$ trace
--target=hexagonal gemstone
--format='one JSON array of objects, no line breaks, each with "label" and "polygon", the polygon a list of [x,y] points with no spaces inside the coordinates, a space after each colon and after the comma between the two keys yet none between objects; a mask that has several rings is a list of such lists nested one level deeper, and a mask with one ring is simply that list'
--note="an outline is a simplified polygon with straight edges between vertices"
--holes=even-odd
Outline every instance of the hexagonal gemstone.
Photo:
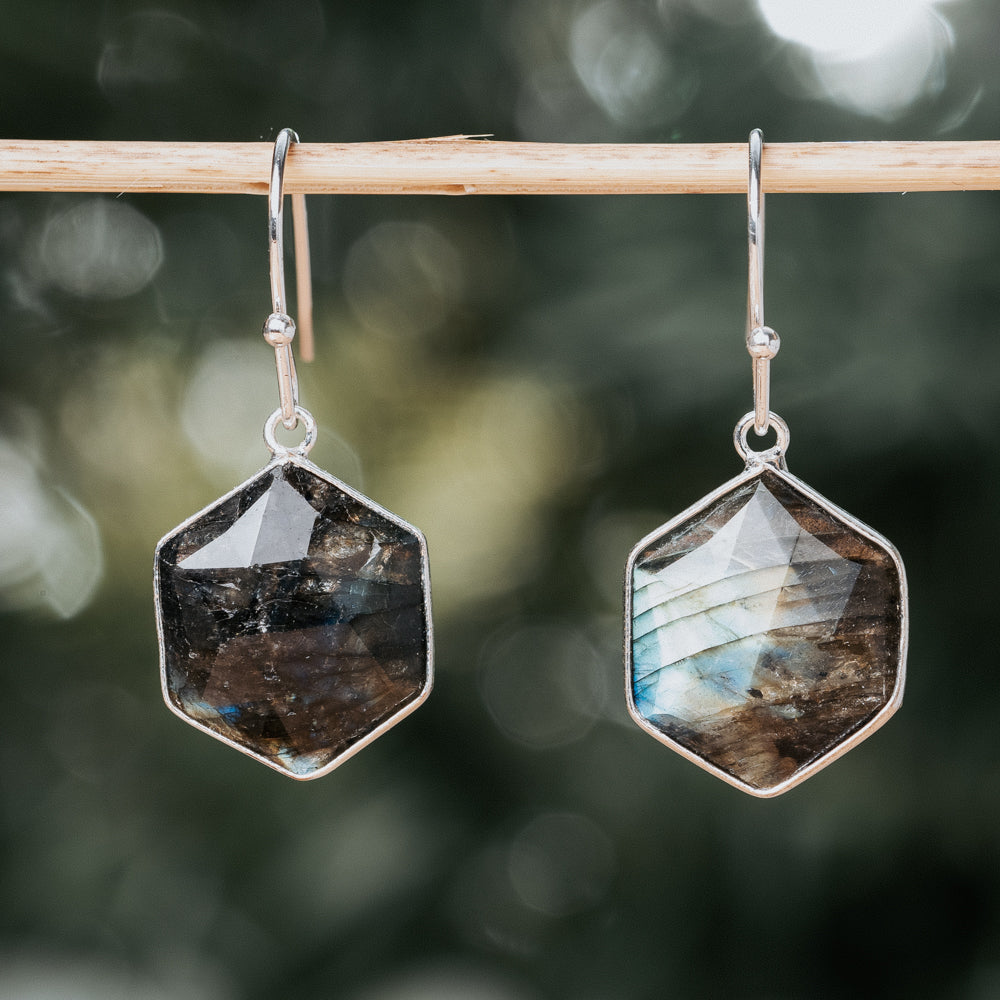
[{"label": "hexagonal gemstone", "polygon": [[631,712],[640,724],[670,746],[752,794],[773,795],[795,784],[881,724],[897,707],[902,691],[905,649],[905,579],[897,552],[885,539],[823,500],[789,474],[765,466],[644,539],[630,557],[627,597],[631,628],[626,660]]},{"label": "hexagonal gemstone", "polygon": [[168,706],[189,722],[292,777],[310,779],[328,771],[417,706],[429,692],[431,680],[428,573],[425,541],[417,530],[325,474],[305,460],[292,456],[279,460],[164,538],[157,548],[155,573],[163,687]]}]

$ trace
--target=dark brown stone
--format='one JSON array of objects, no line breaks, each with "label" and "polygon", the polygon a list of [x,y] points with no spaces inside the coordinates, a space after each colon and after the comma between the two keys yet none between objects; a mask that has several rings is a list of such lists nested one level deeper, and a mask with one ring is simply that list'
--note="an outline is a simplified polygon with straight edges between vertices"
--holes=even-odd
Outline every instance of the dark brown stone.
[{"label": "dark brown stone", "polygon": [[166,537],[157,549],[156,576],[164,693],[171,707],[185,719],[295,778],[310,778],[326,771],[386,723],[397,721],[425,697],[430,681],[426,548],[418,531],[326,477],[310,464],[290,459],[267,469]]},{"label": "dark brown stone", "polygon": [[630,560],[631,647],[628,658],[628,678],[636,716],[668,741],[759,794],[768,794],[815,767],[898,703],[903,673],[905,585],[899,556],[887,541],[814,495],[787,474],[766,467],[681,520],[646,539]]}]

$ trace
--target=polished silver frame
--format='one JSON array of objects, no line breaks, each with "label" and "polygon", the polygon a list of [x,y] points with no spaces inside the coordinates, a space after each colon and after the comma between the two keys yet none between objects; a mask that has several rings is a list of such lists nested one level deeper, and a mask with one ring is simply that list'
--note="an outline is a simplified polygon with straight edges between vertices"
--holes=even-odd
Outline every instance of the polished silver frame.
[{"label": "polished silver frame", "polygon": [[[769,452],[751,453],[746,470],[640,540],[630,553],[625,569],[624,632],[625,691],[628,711],[633,720],[647,733],[693,763],[740,790],[759,798],[772,798],[801,783],[860,743],[886,722],[900,706],[903,697],[908,639],[908,594],[906,576],[901,557],[893,544],[873,529],[826,499],[788,471],[784,464],[783,450],[773,449]],[[895,687],[886,704],[869,722],[788,779],[768,789],[758,789],[729,774],[672,739],[646,720],[636,708],[633,691],[632,613],[633,601],[633,579],[636,562],[643,551],[662,537],[672,532],[734,489],[760,476],[765,469],[777,475],[846,527],[864,537],[890,555],[899,573],[901,621],[898,668]]]},{"label": "polished silver frame", "polygon": [[[375,740],[423,704],[431,692],[434,676],[434,650],[429,561],[426,539],[420,530],[342,481],[321,469],[302,454],[293,449],[276,453],[271,461],[258,472],[175,527],[157,543],[154,559],[154,595],[160,662],[161,691],[168,708],[187,723],[234,749],[295,780],[308,781],[328,774]],[[287,464],[298,466],[332,485],[404,530],[411,532],[418,539],[421,556],[421,581],[423,586],[426,627],[426,652],[427,660],[426,679],[416,698],[385,720],[374,729],[342,752],[325,766],[308,775],[297,775],[279,766],[266,757],[222,735],[187,715],[172,702],[167,682],[166,655],[159,578],[157,567],[162,547],[175,536],[234,495],[277,467]]]}]

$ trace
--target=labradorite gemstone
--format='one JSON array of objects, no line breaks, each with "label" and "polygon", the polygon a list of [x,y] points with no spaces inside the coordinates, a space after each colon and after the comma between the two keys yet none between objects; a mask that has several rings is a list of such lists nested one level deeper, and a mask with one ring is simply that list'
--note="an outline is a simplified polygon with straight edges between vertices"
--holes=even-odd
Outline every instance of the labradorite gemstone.
[{"label": "labradorite gemstone", "polygon": [[898,698],[897,685],[902,681],[904,583],[898,555],[880,537],[796,487],[790,478],[766,468],[671,529],[647,539],[632,561],[632,643],[629,679],[636,712],[666,738],[753,789],[765,793],[832,752]]},{"label": "labradorite gemstone", "polygon": [[309,467],[287,460],[267,469],[166,537],[157,549],[156,572],[164,694],[178,714],[294,777],[307,778],[325,770],[385,723],[403,714],[426,694],[430,678],[425,549],[417,530],[375,508]]}]

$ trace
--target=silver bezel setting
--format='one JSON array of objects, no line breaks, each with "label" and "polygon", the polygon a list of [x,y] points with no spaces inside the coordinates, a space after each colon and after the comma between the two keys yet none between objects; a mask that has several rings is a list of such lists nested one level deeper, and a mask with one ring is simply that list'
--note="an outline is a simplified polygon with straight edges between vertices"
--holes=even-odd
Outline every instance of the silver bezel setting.
[{"label": "silver bezel setting", "polygon": [[[281,450],[259,471],[185,520],[160,539],[154,554],[154,597],[159,650],[161,689],[167,707],[176,715],[192,726],[287,777],[302,781],[312,780],[328,774],[378,738],[425,702],[433,686],[433,670],[434,650],[428,549],[425,537],[420,530],[342,481],[321,469],[302,454],[292,450]],[[288,464],[297,466],[335,487],[387,520],[415,536],[419,544],[421,559],[421,579],[426,627],[426,675],[424,683],[417,696],[318,770],[308,774],[295,774],[255,751],[232,740],[189,716],[171,700],[168,684],[159,577],[157,567],[163,546],[181,532],[191,527],[194,523],[275,468]]]},{"label": "silver bezel setting", "polygon": [[[693,763],[740,790],[759,798],[775,797],[798,785],[860,743],[885,723],[899,707],[903,697],[908,637],[908,593],[904,567],[898,551],[885,537],[834,504],[786,470],[782,457],[773,461],[762,461],[751,457],[744,472],[726,483],[641,539],[630,552],[625,570],[624,673],[626,701],[629,714],[640,728]],[[766,470],[775,474],[835,519],[889,554],[899,574],[900,588],[900,618],[899,662],[894,689],[886,704],[863,726],[847,736],[828,751],[779,784],[765,789],[756,788],[723,770],[672,739],[643,717],[636,707],[633,690],[632,612],[633,606],[633,580],[636,563],[642,553],[660,538],[673,532],[730,492],[760,476]]]}]

